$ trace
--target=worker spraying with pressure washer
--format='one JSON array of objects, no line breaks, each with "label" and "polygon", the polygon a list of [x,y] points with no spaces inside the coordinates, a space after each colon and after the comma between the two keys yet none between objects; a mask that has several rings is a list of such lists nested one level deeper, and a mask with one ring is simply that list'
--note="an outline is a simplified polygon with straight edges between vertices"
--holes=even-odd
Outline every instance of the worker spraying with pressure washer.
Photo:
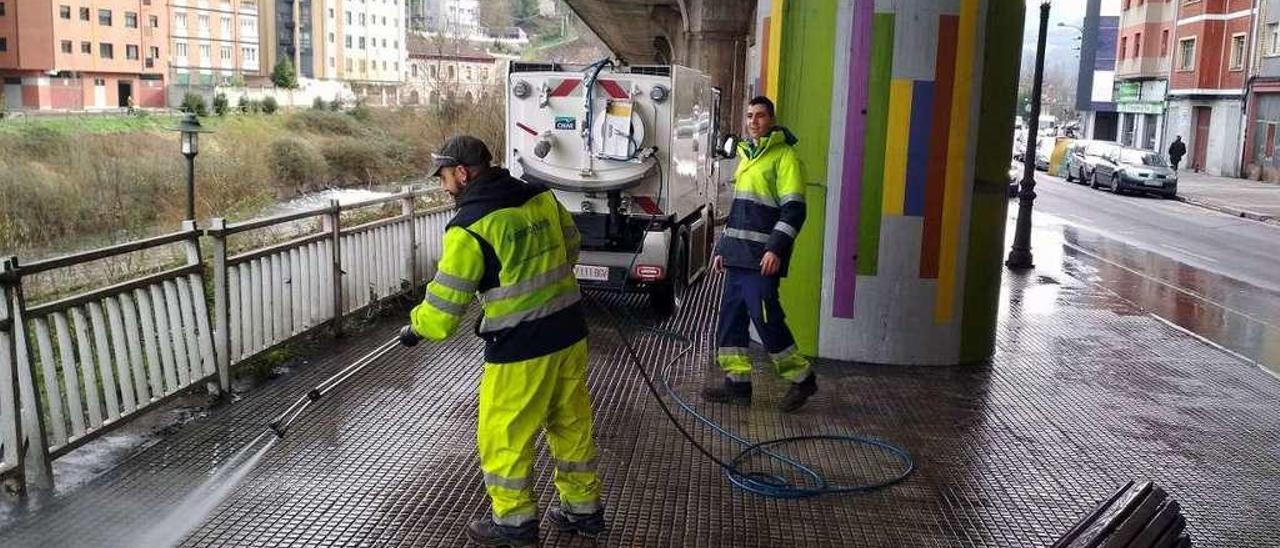
[{"label": "worker spraying with pressure washer", "polygon": [[559,493],[559,506],[548,511],[548,520],[560,530],[594,537],[604,531],[604,521],[600,498],[601,484],[594,468],[596,452],[593,436],[591,399],[586,385],[588,332],[573,266],[577,259],[580,237],[571,216],[547,188],[513,179],[506,170],[492,167],[489,148],[475,137],[459,136],[447,140],[432,160],[445,190],[455,198],[459,210],[447,226],[438,271],[427,287],[423,302],[411,310],[410,323],[401,330],[400,343],[412,347],[422,339],[443,340],[456,331],[472,299],[480,295],[484,314],[475,331],[485,342],[485,362],[479,401],[478,447],[486,490],[492,504],[492,516],[471,523],[465,532],[472,541],[484,546],[532,546],[538,543],[538,509],[533,495],[535,438],[543,430],[555,461],[554,483]]},{"label": "worker spraying with pressure washer", "polygon": [[780,278],[785,277],[794,243],[806,217],[803,167],[793,148],[798,140],[788,129],[775,125],[774,104],[766,97],[755,97],[748,104],[746,126],[749,139],[738,144],[739,165],[735,173],[734,198],[724,233],[717,246],[713,264],[717,270],[727,270],[717,332],[718,362],[725,375],[723,383],[706,388],[703,393],[704,399],[711,402],[749,404],[752,396],[749,324],[754,324],[778,374],[792,383],[779,408],[785,413],[800,409],[817,390],[816,380],[807,359],[798,352],[793,336],[786,323],[778,292]]}]

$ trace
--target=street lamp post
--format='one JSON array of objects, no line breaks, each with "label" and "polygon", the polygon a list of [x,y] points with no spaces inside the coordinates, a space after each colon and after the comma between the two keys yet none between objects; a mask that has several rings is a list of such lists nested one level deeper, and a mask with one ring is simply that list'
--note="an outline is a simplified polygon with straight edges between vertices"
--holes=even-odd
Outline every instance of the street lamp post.
[{"label": "street lamp post", "polygon": [[1034,268],[1030,241],[1031,219],[1035,195],[1035,159],[1036,137],[1038,133],[1043,81],[1043,74],[1050,5],[1049,0],[1043,0],[1040,6],[1040,18],[1039,33],[1029,119],[1029,127],[1036,130],[1029,131],[1024,154],[1024,173],[1020,184],[1019,207],[1013,244],[1005,264],[1009,269],[1020,270]]},{"label": "street lamp post", "polygon": [[195,157],[198,153],[198,142],[200,133],[208,133],[212,131],[205,128],[200,124],[197,116],[193,113],[188,113],[179,125],[172,130],[180,132],[180,144],[181,152],[187,160],[187,196],[186,219],[195,221],[195,197],[194,164]]}]

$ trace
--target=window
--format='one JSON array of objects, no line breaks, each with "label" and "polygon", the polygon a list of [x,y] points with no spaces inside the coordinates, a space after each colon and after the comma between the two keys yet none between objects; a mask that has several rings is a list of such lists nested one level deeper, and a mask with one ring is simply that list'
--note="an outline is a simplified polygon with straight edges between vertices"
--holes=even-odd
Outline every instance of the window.
[{"label": "window", "polygon": [[361,60],[360,63],[360,72],[363,73],[367,72],[367,63],[365,60]]},{"label": "window", "polygon": [[418,67],[416,64],[412,64],[411,67],[411,75],[414,79],[418,77]]},{"label": "window", "polygon": [[90,21],[90,8],[86,7],[80,7],[79,10],[79,16],[80,20],[85,21]]},{"label": "window", "polygon": [[71,7],[67,5],[60,5],[59,10],[60,18],[66,20],[71,20]]},{"label": "window", "polygon": [[187,26],[188,19],[186,13],[176,13],[174,16],[174,26],[185,30]]},{"label": "window", "polygon": [[364,14],[360,14],[359,19],[360,26],[361,25],[366,25],[367,20],[366,19],[366,15]]},{"label": "window", "polygon": [[106,59],[114,59],[113,44],[107,43],[99,43],[99,53],[101,58]]},{"label": "window", "polygon": [[349,49],[352,48],[353,41],[352,40],[352,36],[346,34],[345,39],[345,47]]},{"label": "window", "polygon": [[352,24],[352,13],[348,10],[345,14],[346,20],[346,24],[348,25]]},{"label": "window", "polygon": [[455,67],[451,65],[452,66],[446,67],[448,68],[447,73],[447,81],[455,81]]},{"label": "window", "polygon": [[489,79],[489,69],[487,68],[484,68],[480,69],[480,77],[482,81],[488,81]]},{"label": "window", "polygon": [[246,18],[241,20],[242,34],[247,35],[256,35],[256,20]]},{"label": "window", "polygon": [[257,63],[257,56],[256,47],[242,47],[242,56],[244,61],[248,63]]},{"label": "window", "polygon": [[1134,41],[1134,58],[1141,58],[1142,54],[1141,48],[1142,42],[1142,33],[1140,32],[1135,34]]},{"label": "window", "polygon": [[232,34],[232,22],[230,17],[223,16],[220,20],[221,31],[223,35],[228,35]]},{"label": "window", "polygon": [[1126,58],[1127,51],[1128,37],[1121,37],[1119,49],[1118,58],[1122,60]]},{"label": "window", "polygon": [[0,16],[4,16],[6,13],[5,8],[5,4],[4,2],[0,2]]},{"label": "window", "polygon": [[348,58],[347,60],[346,58],[346,71],[349,72],[353,71],[353,60]]},{"label": "window", "polygon": [[80,50],[82,54],[92,54],[92,47],[90,42],[84,41],[81,44]]},{"label": "window", "polygon": [[387,42],[385,38],[382,38],[381,43],[382,47],[385,48],[387,47]]},{"label": "window", "polygon": [[138,45],[126,45],[126,59],[133,60],[138,60],[140,57],[140,51]]},{"label": "window", "polygon": [[1244,66],[1245,48],[1245,34],[1241,33],[1232,36],[1231,43],[1231,62],[1230,69],[1234,71],[1239,70],[1243,70]]},{"label": "window", "polygon": [[220,55],[222,60],[228,62],[232,60],[233,52],[233,48],[230,46],[220,46]]},{"label": "window", "polygon": [[328,61],[328,67],[332,69],[333,68],[335,68],[336,64],[335,58],[329,56]]},{"label": "window", "polygon": [[465,81],[471,81],[473,76],[473,74],[472,67],[468,66],[467,68],[466,66],[465,77]]},{"label": "window", "polygon": [[199,46],[199,51],[201,59],[208,60],[211,56],[211,45],[204,44]]},{"label": "window", "polygon": [[73,42],[69,40],[62,40],[60,46],[61,44],[61,52],[65,54],[69,54],[73,53]]},{"label": "window", "polygon": [[1266,42],[1262,48],[1266,55],[1276,55],[1280,46],[1280,21],[1266,24],[1266,33],[1264,37]]},{"label": "window", "polygon": [[155,46],[151,46],[149,49],[148,59],[158,59],[160,56],[160,52],[159,47]]},{"label": "window", "polygon": [[1195,64],[1195,58],[1196,40],[1193,36],[1193,38],[1180,39],[1178,52],[1179,58],[1177,64],[1178,70],[1183,71],[1190,71],[1194,70]]},{"label": "window", "polygon": [[1165,57],[1168,55],[1169,35],[1169,30],[1166,29],[1162,31],[1160,47],[1160,57]]},{"label": "window", "polygon": [[331,32],[329,33],[328,34],[328,41],[329,43],[333,43],[337,40],[336,39],[335,33]]},{"label": "window", "polygon": [[433,65],[430,66],[430,74],[431,78],[436,78],[438,74],[437,66],[433,64]]},{"label": "window", "polygon": [[138,28],[138,14],[133,12],[125,12],[124,16],[125,24],[125,28]]},{"label": "window", "polygon": [[1,37],[0,38],[0,52],[4,52],[7,51],[7,38]]},{"label": "window", "polygon": [[208,32],[210,24],[210,19],[208,15],[200,14],[202,15],[198,15],[198,29],[203,32]]},{"label": "window", "polygon": [[179,42],[175,44],[175,56],[184,58],[187,57],[188,51],[188,47],[186,42]]},{"label": "window", "polygon": [[148,15],[148,23],[150,28],[159,28],[158,16],[154,15]]},{"label": "window", "polygon": [[105,26],[112,26],[112,14],[111,10],[105,9],[98,9],[98,20],[100,25]]},{"label": "window", "polygon": [[333,8],[329,8],[328,11],[328,16],[331,20],[335,17],[335,11]]},{"label": "window", "polygon": [[359,46],[359,49],[366,49],[366,38],[364,37],[360,37],[358,42]]},{"label": "window", "polygon": [[95,86],[102,87],[106,85],[106,83],[105,79],[99,78],[94,78],[93,82]]}]

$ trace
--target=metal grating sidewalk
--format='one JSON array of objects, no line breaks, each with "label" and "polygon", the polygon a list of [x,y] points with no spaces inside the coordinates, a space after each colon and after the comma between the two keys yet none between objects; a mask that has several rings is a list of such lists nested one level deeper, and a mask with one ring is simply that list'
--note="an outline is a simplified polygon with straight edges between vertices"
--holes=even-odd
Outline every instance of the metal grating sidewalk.
[{"label": "metal grating sidewalk", "polygon": [[[1102,497],[1129,478],[1143,476],[1157,481],[1182,503],[1198,547],[1280,547],[1280,511],[1272,501],[1280,482],[1280,381],[1142,313],[1104,290],[1062,274],[1005,278],[998,355],[989,366],[917,369],[840,364],[819,365],[820,394],[799,415],[783,416],[773,409],[786,387],[761,369],[753,408],[703,406],[716,419],[757,439],[816,433],[860,433],[897,442],[915,455],[920,469],[908,481],[878,493],[791,501],[766,499],[737,490],[667,424],[624,356],[624,349],[599,313],[592,312],[592,385],[610,531],[601,546],[861,546],[1046,546]],[[473,446],[481,342],[466,335],[444,344],[396,350],[357,381],[318,402],[203,525],[185,539],[184,546],[462,546],[464,524],[488,511]],[[392,317],[370,331],[312,351],[309,364],[194,422],[45,509],[0,531],[2,546],[122,546],[202,480],[211,468],[258,435],[266,421],[316,383],[391,336],[402,320]],[[688,363],[670,373],[674,384],[694,402],[700,383],[715,376],[709,365],[719,279],[701,282],[680,315],[662,325],[693,338],[698,347]],[[875,458],[843,447],[813,445],[791,451],[845,479],[882,474]],[[678,343],[642,330],[633,335],[651,367],[680,347]],[[544,507],[555,497],[544,451],[537,488]],[[544,546],[592,546],[586,539],[562,536],[544,526]],[[703,442],[728,458],[732,445],[694,425]]]}]

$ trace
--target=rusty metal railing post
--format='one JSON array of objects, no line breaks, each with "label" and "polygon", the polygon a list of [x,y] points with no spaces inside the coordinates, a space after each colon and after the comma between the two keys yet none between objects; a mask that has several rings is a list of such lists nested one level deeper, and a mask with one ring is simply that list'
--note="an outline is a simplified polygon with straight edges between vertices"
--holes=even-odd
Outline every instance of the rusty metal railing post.
[{"label": "rusty metal railing post", "polygon": [[51,493],[54,486],[44,420],[44,405],[36,385],[36,365],[30,357],[25,322],[25,305],[18,259],[12,256],[5,259],[0,269],[0,285],[3,289],[9,307],[8,316],[10,320],[9,345],[12,383],[15,395],[14,416],[16,432],[18,468],[25,477],[26,485],[34,488],[42,494]]},{"label": "rusty metal railing post", "polygon": [[328,210],[323,218],[323,229],[330,233],[332,250],[331,278],[332,282],[332,300],[334,312],[330,329],[333,336],[340,336],[343,330],[342,326],[344,313],[342,285],[343,287],[343,271],[341,262],[341,209],[338,200],[331,200]]},{"label": "rusty metal railing post", "polygon": [[404,196],[401,201],[402,216],[405,220],[407,235],[405,242],[406,247],[404,271],[407,277],[407,290],[411,291],[416,288],[418,283],[417,262],[416,258],[417,248],[415,221],[414,215],[416,196],[411,185],[402,186],[402,192]]},{"label": "rusty metal railing post", "polygon": [[210,222],[210,227],[203,232],[212,239],[213,249],[212,261],[214,304],[214,338],[219,388],[225,394],[230,394],[230,335],[227,251],[227,236],[225,232],[226,223],[224,218],[212,218]]}]

